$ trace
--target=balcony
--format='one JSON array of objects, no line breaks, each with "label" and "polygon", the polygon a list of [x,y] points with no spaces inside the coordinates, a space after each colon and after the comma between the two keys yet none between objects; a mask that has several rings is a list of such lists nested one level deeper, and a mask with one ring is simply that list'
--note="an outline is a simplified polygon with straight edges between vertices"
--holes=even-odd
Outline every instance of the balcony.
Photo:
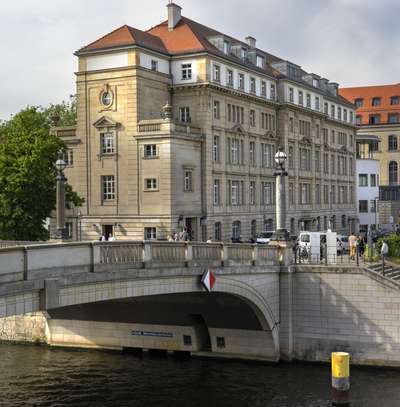
[{"label": "balcony", "polygon": [[202,137],[202,133],[200,128],[192,125],[191,123],[178,122],[171,119],[154,119],[150,120],[142,120],[138,123],[137,130],[137,136],[152,136],[156,135],[158,136],[170,134],[182,135],[187,136],[198,137]]}]

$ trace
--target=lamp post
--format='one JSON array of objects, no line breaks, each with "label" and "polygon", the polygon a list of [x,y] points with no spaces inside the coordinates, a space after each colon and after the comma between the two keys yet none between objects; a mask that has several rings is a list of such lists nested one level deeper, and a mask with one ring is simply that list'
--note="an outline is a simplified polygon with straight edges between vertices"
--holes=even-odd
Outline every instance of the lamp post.
[{"label": "lamp post", "polygon": [[375,233],[377,233],[378,228],[377,221],[377,217],[378,205],[379,197],[375,197],[374,199],[375,205],[374,204],[375,208]]},{"label": "lamp post", "polygon": [[286,171],[284,166],[287,159],[286,154],[280,147],[274,157],[277,165],[274,175],[276,178],[276,185],[275,189],[276,193],[276,229],[273,236],[271,240],[280,241],[288,241],[288,232],[286,229],[286,203],[285,182],[285,178],[283,178],[289,174]]},{"label": "lamp post", "polygon": [[65,185],[66,179],[63,171],[66,167],[66,162],[60,158],[56,161],[55,166],[58,172],[57,179],[56,177],[57,182],[56,195],[56,212],[57,234],[57,239],[63,240],[65,233]]}]

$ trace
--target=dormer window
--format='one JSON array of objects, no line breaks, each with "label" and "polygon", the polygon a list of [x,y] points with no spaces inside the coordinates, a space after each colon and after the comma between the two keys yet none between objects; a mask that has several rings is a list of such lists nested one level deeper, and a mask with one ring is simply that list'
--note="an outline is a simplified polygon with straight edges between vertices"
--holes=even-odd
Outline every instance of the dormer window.
[{"label": "dormer window", "polygon": [[247,52],[246,48],[242,47],[241,50],[241,58],[244,60],[246,58]]},{"label": "dormer window", "polygon": [[319,84],[319,83],[318,79],[313,78],[315,79],[312,80],[313,86],[317,88]]},{"label": "dormer window", "polygon": [[228,41],[224,41],[223,48],[224,55],[225,54],[229,54],[229,43]]},{"label": "dormer window", "polygon": [[263,57],[259,55],[257,55],[256,59],[256,63],[257,67],[262,68],[264,67],[264,57]]}]

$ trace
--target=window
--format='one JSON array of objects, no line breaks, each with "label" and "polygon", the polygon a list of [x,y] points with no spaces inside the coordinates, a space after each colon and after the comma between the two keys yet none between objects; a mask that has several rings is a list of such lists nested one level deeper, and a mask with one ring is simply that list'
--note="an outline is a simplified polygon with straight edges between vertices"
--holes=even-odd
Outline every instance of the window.
[{"label": "window", "polygon": [[102,183],[102,197],[103,201],[114,200],[115,198],[115,179],[114,175],[106,175],[108,176],[103,176],[101,177]]},{"label": "window", "polygon": [[[329,189],[328,185],[324,185],[323,190],[324,200],[324,204],[329,204]],[[325,228],[326,230],[326,225]]]},{"label": "window", "polygon": [[240,90],[244,90],[244,75],[245,74],[239,73],[238,78],[238,87]]},{"label": "window", "polygon": [[158,71],[158,61],[156,60],[151,60],[151,70],[154,71]]},{"label": "window", "polygon": [[241,50],[241,58],[244,60],[246,57],[247,52],[246,48],[242,47]]},{"label": "window", "polygon": [[321,185],[317,184],[315,186],[315,202],[317,205],[321,204],[321,197],[320,186]]},{"label": "window", "polygon": [[154,227],[145,227],[144,230],[144,239],[147,240],[155,240],[156,238],[156,228]]},{"label": "window", "polygon": [[70,239],[73,237],[73,222],[68,222],[70,221],[66,222],[65,221],[66,237]]},{"label": "window", "polygon": [[189,335],[183,335],[183,342],[184,346],[191,346],[192,344],[192,337]]},{"label": "window", "polygon": [[343,120],[347,122],[348,117],[347,114],[347,109],[344,109],[343,112]]},{"label": "window", "polygon": [[264,57],[263,57],[259,55],[257,55],[256,59],[256,63],[257,67],[262,68],[264,67]]},{"label": "window", "polygon": [[300,194],[299,199],[299,203],[302,204],[310,204],[311,202],[311,185],[307,183],[300,183],[299,186]]},{"label": "window", "polygon": [[333,119],[335,118],[336,106],[332,104],[331,107],[331,118]]},{"label": "window", "polygon": [[241,222],[239,221],[234,221],[232,225],[232,237],[235,241],[236,240],[240,239],[241,233]]},{"label": "window", "polygon": [[319,111],[320,109],[320,101],[319,97],[315,97],[315,110]]},{"label": "window", "polygon": [[254,218],[251,222],[251,235],[253,238],[256,237],[257,233],[257,222]]},{"label": "window", "polygon": [[274,145],[261,143],[261,163],[262,167],[268,168],[272,168],[273,167],[275,151],[274,153]]},{"label": "window", "polygon": [[229,86],[233,86],[233,71],[229,69],[227,71],[227,85]]},{"label": "window", "polygon": [[396,161],[391,161],[389,164],[389,184],[392,185],[397,185],[398,181],[398,165]]},{"label": "window", "polygon": [[375,97],[373,98],[372,99],[372,106],[380,106],[381,104],[381,98],[379,97]]},{"label": "window", "polygon": [[290,87],[289,90],[289,102],[294,103],[294,91],[292,87]]},{"label": "window", "polygon": [[368,187],[368,174],[359,174],[359,187]]},{"label": "window", "polygon": [[215,100],[214,103],[213,107],[214,119],[220,119],[220,102]]},{"label": "window", "polygon": [[64,161],[67,166],[73,166],[73,150],[67,149],[62,153],[62,157],[61,157]]},{"label": "window", "polygon": [[144,148],[144,157],[146,158],[150,158],[157,157],[157,146],[154,144],[150,145],[145,145]]},{"label": "window", "polygon": [[397,113],[389,113],[388,116],[388,123],[398,123],[399,121],[399,114]]},{"label": "window", "polygon": [[221,241],[221,222],[216,222],[214,225],[214,232],[215,240],[217,241]]},{"label": "window", "polygon": [[267,86],[265,81],[262,81],[261,84],[261,96],[266,97],[267,93],[267,89],[266,91],[267,87],[265,86]]},{"label": "window", "polygon": [[335,174],[336,172],[336,168],[335,155],[333,154],[331,154],[331,174]]},{"label": "window", "polygon": [[357,109],[358,108],[359,108],[363,106],[363,100],[362,98],[358,98],[356,99],[355,99],[354,103]]},{"label": "window", "polygon": [[271,182],[262,182],[262,205],[273,205],[274,201],[273,188],[274,184]]},{"label": "window", "polygon": [[328,130],[327,128],[323,128],[322,133],[323,131],[323,141],[326,146],[328,143]]},{"label": "window", "polygon": [[250,110],[249,115],[250,126],[255,126],[255,110]]},{"label": "window", "polygon": [[346,228],[346,215],[342,215],[341,221],[342,227],[342,228]]},{"label": "window", "polygon": [[193,171],[191,170],[185,170],[184,173],[184,192],[192,192],[193,190]]},{"label": "window", "polygon": [[289,146],[288,157],[288,161],[289,169],[293,169],[294,167],[294,148],[293,146]]},{"label": "window", "polygon": [[229,43],[228,41],[224,41],[223,48],[223,52],[226,54],[230,53],[229,52]]},{"label": "window", "polygon": [[295,192],[294,183],[289,183],[289,203],[290,205],[294,205],[295,203]]},{"label": "window", "polygon": [[400,97],[398,96],[391,96],[390,100],[390,104],[393,105],[399,105],[400,103]]},{"label": "window", "polygon": [[256,158],[255,143],[254,141],[250,141],[249,144],[249,162],[251,166],[255,166],[256,164]]},{"label": "window", "polygon": [[213,80],[217,82],[220,82],[220,75],[221,69],[219,65],[213,65]]},{"label": "window", "polygon": [[316,138],[320,138],[320,127],[317,123],[315,128]]},{"label": "window", "polygon": [[299,105],[303,105],[303,93],[302,91],[298,91],[298,103]]},{"label": "window", "polygon": [[255,181],[250,181],[249,186],[249,204],[251,205],[255,205],[256,197],[255,198],[256,190],[255,192],[256,186],[256,185]]},{"label": "window", "polygon": [[323,167],[324,173],[324,174],[328,174],[329,172],[329,155],[328,153],[324,153]]},{"label": "window", "polygon": [[370,211],[371,213],[375,213],[376,211],[376,200],[370,200]]},{"label": "window", "polygon": [[179,117],[181,122],[189,122],[191,121],[190,114],[190,108],[188,107],[180,107],[179,110]]},{"label": "window", "polygon": [[389,151],[393,151],[398,149],[398,140],[396,135],[389,135],[388,140],[388,149]]},{"label": "window", "polygon": [[337,110],[338,115],[337,116],[338,120],[342,120],[342,111],[341,107],[338,107],[338,112]]},{"label": "window", "polygon": [[361,125],[362,123],[362,116],[360,115],[356,115],[356,123],[357,125]]},{"label": "window", "polygon": [[299,154],[300,170],[306,171],[310,171],[311,169],[311,150],[306,148],[300,148],[299,150]]},{"label": "window", "polygon": [[223,337],[216,337],[217,347],[220,348],[225,348],[225,338]]},{"label": "window", "polygon": [[153,178],[149,178],[145,179],[145,190],[148,191],[153,190],[157,190],[157,179]]},{"label": "window", "polygon": [[312,95],[308,94],[306,96],[306,106],[309,108],[311,108],[311,96]]},{"label": "window", "polygon": [[327,116],[328,114],[328,103],[326,102],[324,102],[324,112]]},{"label": "window", "polygon": [[320,172],[320,152],[321,151],[317,150],[315,152],[315,170],[316,172]]},{"label": "window", "polygon": [[359,200],[359,212],[362,213],[368,213],[368,200]]},{"label": "window", "polygon": [[375,115],[370,115],[369,118],[369,124],[379,124],[380,122],[380,115],[378,114],[373,114]]},{"label": "window", "polygon": [[256,93],[256,81],[254,77],[251,77],[250,80],[250,92],[255,93]]},{"label": "window", "polygon": [[105,91],[104,90],[101,94],[101,102],[105,107],[109,107],[112,105],[113,101],[113,92],[109,90]]},{"label": "window", "polygon": [[213,161],[215,162],[219,162],[220,160],[220,137],[218,136],[214,136],[213,141]]},{"label": "window", "polygon": [[275,100],[276,96],[276,91],[275,84],[271,84],[270,87],[270,99]]},{"label": "window", "polygon": [[242,205],[243,203],[244,182],[243,181],[233,180],[229,180],[228,183],[228,191],[229,197],[228,202],[230,202],[230,205],[234,206],[238,205]]},{"label": "window", "polygon": [[190,63],[185,63],[187,64],[182,64],[181,66],[182,80],[187,80],[192,79],[192,64]]},{"label": "window", "polygon": [[213,202],[214,206],[219,206],[220,204],[220,181],[219,179],[215,179],[214,181],[213,190]]}]

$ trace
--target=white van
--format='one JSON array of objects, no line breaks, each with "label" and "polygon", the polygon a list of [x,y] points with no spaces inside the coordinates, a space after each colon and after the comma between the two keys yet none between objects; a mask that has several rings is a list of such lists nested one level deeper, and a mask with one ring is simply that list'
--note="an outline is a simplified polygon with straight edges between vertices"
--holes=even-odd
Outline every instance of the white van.
[{"label": "white van", "polygon": [[328,262],[331,263],[336,262],[337,247],[336,236],[336,232],[311,232],[303,231],[305,232],[300,232],[298,241],[299,251],[299,255],[303,258],[313,262],[317,261],[321,261],[324,254],[323,252],[322,245],[325,244],[327,245],[327,250]]}]

